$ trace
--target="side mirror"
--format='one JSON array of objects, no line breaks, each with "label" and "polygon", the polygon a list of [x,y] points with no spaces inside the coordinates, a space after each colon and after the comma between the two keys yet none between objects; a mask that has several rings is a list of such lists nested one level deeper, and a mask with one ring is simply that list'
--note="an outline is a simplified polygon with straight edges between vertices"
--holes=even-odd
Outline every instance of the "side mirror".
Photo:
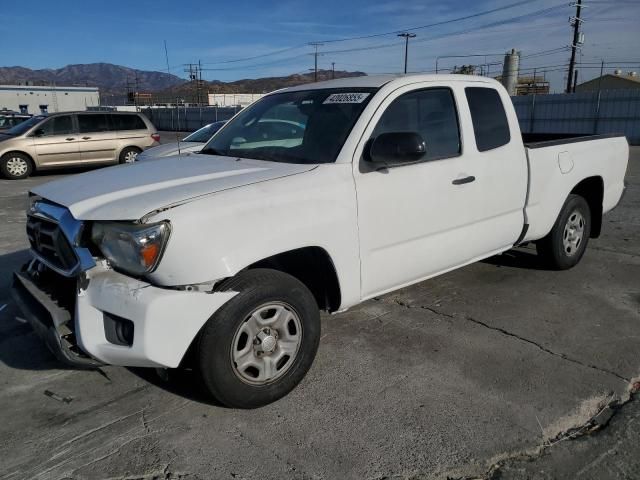
[{"label": "side mirror", "polygon": [[45,135],[45,133],[44,129],[43,129],[39,128],[41,129],[36,129],[32,134],[32,136],[36,137],[40,137]]},{"label": "side mirror", "polygon": [[382,164],[388,166],[398,165],[415,162],[423,158],[426,153],[426,144],[420,134],[413,132],[391,132],[378,135],[372,142],[369,149],[369,161],[376,164]]}]

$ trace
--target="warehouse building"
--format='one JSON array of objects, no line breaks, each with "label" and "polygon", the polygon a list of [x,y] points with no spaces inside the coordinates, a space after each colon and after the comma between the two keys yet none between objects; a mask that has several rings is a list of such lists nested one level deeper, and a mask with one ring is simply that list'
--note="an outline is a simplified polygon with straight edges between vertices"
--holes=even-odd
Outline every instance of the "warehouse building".
[{"label": "warehouse building", "polygon": [[29,114],[52,113],[66,111],[76,111],[85,110],[89,107],[98,106],[100,102],[99,89],[95,87],[72,87],[50,86],[10,85],[0,85],[0,109],[6,109]]},{"label": "warehouse building", "polygon": [[616,70],[613,74],[606,74],[601,77],[598,77],[580,84],[576,86],[576,92],[582,92],[604,90],[635,89],[640,89],[640,78],[636,72],[632,71],[633,72],[624,73],[620,70]]},{"label": "warehouse building", "polygon": [[214,94],[208,93],[208,103],[210,106],[227,107],[240,106],[245,107],[264,96],[264,94],[252,93],[243,93],[221,94]]}]

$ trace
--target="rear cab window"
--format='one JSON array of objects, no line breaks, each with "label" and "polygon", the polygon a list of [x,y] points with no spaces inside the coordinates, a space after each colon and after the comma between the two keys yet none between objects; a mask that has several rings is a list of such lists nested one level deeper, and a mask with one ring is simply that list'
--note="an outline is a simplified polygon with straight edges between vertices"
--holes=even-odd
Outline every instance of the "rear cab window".
[{"label": "rear cab window", "polygon": [[492,88],[482,87],[465,87],[465,93],[470,110],[476,144],[478,151],[483,152],[500,147],[509,143],[511,138],[509,125],[503,103],[498,91]]}]

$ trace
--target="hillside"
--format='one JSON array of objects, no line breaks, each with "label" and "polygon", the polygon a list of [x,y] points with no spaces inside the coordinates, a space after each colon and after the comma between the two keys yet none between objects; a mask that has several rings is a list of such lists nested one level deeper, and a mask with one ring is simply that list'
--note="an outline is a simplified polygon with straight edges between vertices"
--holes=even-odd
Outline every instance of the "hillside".
[{"label": "hillside", "polygon": [[[201,93],[266,93],[278,89],[313,82],[314,78],[313,72],[302,74],[293,74],[288,76],[278,77],[269,77],[254,79],[244,79],[230,82],[214,81],[202,81]],[[169,97],[178,95],[184,97],[190,97],[194,95],[197,87],[195,82],[187,82],[157,93],[160,96],[165,95]],[[364,72],[334,71],[335,78],[355,77],[366,75]],[[318,70],[318,81],[328,80],[332,78],[333,71],[329,70]]]},{"label": "hillside", "polygon": [[105,63],[95,63],[93,64],[84,64],[70,65],[57,69],[48,69],[34,70],[19,66],[9,67],[0,67],[0,84],[23,84],[28,81],[36,85],[47,85],[54,84],[67,86],[84,85],[99,87],[102,94],[109,93],[116,93],[121,94],[127,90],[127,80],[133,89],[137,73],[139,91],[159,91],[182,84],[186,81],[174,75],[161,72],[138,70],[122,66]]}]

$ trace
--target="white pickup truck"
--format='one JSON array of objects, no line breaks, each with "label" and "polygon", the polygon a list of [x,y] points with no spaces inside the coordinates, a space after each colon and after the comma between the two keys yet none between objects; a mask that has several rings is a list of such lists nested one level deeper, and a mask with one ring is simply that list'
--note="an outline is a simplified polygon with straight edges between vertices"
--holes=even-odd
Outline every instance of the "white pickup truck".
[{"label": "white pickup truck", "polygon": [[113,167],[73,176],[32,189],[26,227],[33,259],[14,275],[13,293],[25,316],[58,357],[74,365],[111,365],[173,368],[188,364],[199,371],[205,388],[223,404],[244,409],[264,405],[290,393],[310,368],[320,341],[320,310],[337,313],[371,298],[500,253],[522,243],[535,241],[541,260],[560,270],[574,266],[581,259],[590,238],[600,235],[603,214],[615,207],[623,193],[629,146],[624,136],[521,135],[509,94],[496,82],[483,77],[411,75],[357,77],[289,88],[269,94],[235,115],[198,154]]}]

